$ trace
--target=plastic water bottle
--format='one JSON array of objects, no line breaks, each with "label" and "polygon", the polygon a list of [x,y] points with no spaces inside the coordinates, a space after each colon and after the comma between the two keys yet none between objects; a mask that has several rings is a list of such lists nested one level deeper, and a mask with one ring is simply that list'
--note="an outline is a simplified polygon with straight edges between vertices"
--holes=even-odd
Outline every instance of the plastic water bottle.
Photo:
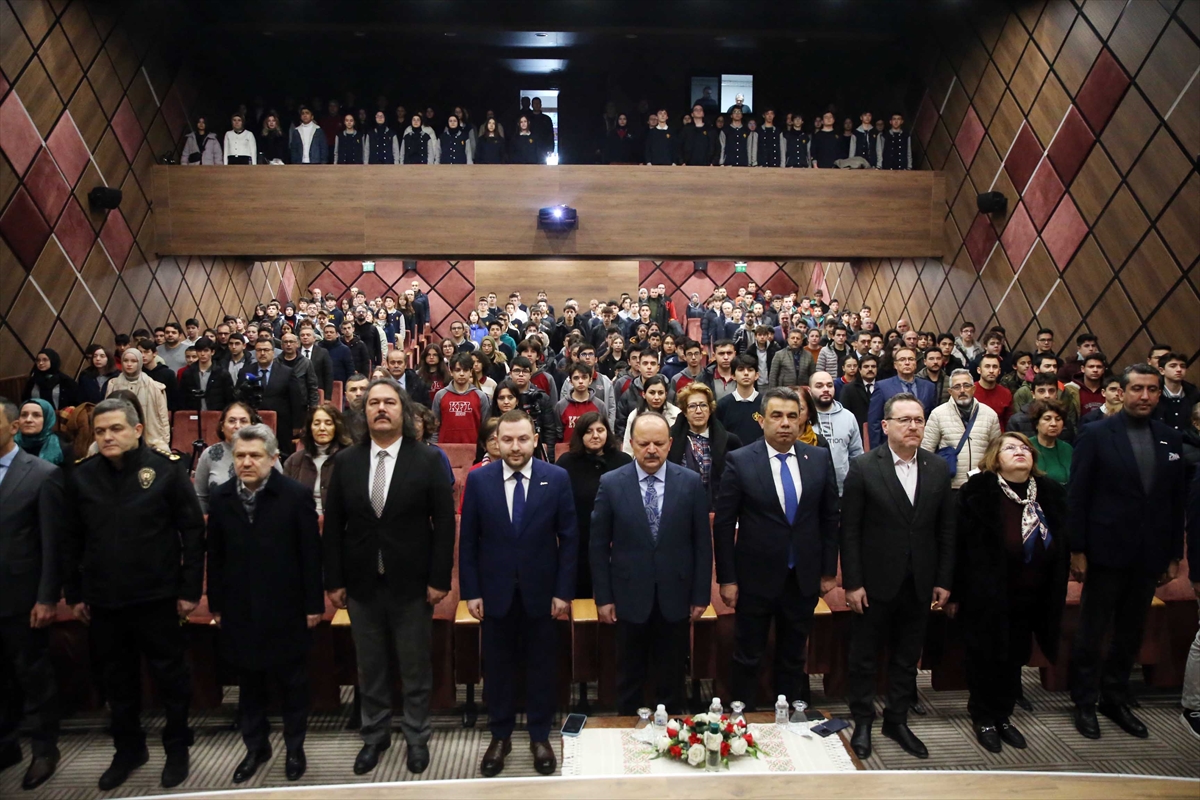
[{"label": "plastic water bottle", "polygon": [[657,732],[662,733],[666,728],[669,720],[665,705],[659,703],[654,713],[653,725]]},{"label": "plastic water bottle", "polygon": [[775,724],[781,726],[787,726],[789,722],[789,705],[785,696],[781,694],[777,696],[777,701],[775,705]]},{"label": "plastic water bottle", "polygon": [[706,771],[711,772],[719,771],[721,760],[721,747],[723,740],[717,722],[710,722],[708,731],[704,737],[704,743],[706,751]]},{"label": "plastic water bottle", "polygon": [[715,715],[718,719],[723,713],[723,708],[719,697],[714,696],[710,706],[709,713]]}]

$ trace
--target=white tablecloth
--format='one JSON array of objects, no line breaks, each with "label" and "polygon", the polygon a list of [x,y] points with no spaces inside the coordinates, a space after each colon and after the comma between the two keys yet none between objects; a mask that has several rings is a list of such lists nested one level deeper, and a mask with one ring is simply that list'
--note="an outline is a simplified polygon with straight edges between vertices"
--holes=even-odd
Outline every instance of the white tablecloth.
[{"label": "white tablecloth", "polygon": [[[563,737],[562,775],[579,776],[646,775],[681,775],[702,773],[705,768],[689,766],[686,762],[665,757],[655,758],[656,752],[654,746],[640,740],[642,732],[629,729],[586,729],[577,737]],[[838,734],[824,738],[814,735],[810,739],[773,724],[752,724],[748,727],[760,749],[760,756],[757,760],[749,755],[730,759],[728,771],[722,765],[721,772],[747,774],[760,773],[845,772],[854,771],[855,767]]]}]

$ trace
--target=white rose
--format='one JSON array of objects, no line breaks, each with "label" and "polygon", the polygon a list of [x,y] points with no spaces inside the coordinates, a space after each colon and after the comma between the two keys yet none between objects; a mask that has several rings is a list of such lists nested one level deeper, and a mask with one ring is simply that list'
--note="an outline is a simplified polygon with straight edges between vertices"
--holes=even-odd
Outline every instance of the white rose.
[{"label": "white rose", "polygon": [[744,738],[738,736],[729,741],[731,754],[735,756],[741,756],[746,753],[748,746]]},{"label": "white rose", "polygon": [[705,763],[706,757],[705,748],[701,745],[697,744],[690,747],[687,753],[687,760],[690,766],[698,766]]},{"label": "white rose", "polygon": [[665,753],[670,746],[671,741],[669,737],[665,736],[661,736],[656,740],[655,745],[658,752],[661,753]]},{"label": "white rose", "polygon": [[708,715],[703,713],[692,716],[693,724],[698,727],[702,725],[707,726],[709,721]]},{"label": "white rose", "polygon": [[682,728],[681,723],[677,720],[671,720],[666,727],[666,731],[668,736],[673,738],[678,736]]}]

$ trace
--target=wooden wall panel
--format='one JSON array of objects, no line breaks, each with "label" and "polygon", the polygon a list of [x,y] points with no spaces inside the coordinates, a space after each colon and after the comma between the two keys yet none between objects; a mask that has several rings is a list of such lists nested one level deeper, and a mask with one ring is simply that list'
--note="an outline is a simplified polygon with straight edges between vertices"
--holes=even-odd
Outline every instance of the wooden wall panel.
[{"label": "wooden wall panel", "polygon": [[[442,166],[325,166],[279,169],[153,167],[158,252],[165,254],[356,257],[369,256],[488,258],[552,257],[623,258],[635,257],[788,259],[798,257],[928,257],[942,254],[942,216],[945,194],[942,173],[820,170],[724,170],[716,183],[712,170],[649,167],[476,165],[458,168]],[[581,217],[577,230],[565,234],[536,230],[537,209],[562,203],[577,208]]]},{"label": "wooden wall panel", "polygon": [[579,301],[582,308],[586,310],[588,300],[594,297],[603,300],[619,297],[621,292],[633,292],[633,288],[638,286],[639,262],[634,260],[620,261],[586,261],[539,260],[535,261],[475,261],[475,295],[485,295],[489,292],[497,292],[502,305],[510,292],[518,290],[526,303],[536,299],[538,291],[544,289],[558,310],[566,297],[573,297]]}]

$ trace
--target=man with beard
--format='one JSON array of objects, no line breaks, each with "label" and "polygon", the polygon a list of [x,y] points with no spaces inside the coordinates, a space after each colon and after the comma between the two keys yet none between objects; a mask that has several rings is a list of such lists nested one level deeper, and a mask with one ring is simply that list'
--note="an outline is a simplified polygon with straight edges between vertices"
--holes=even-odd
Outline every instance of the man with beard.
[{"label": "man with beard", "polygon": [[383,363],[383,348],[378,329],[375,325],[372,313],[365,305],[359,305],[355,308],[354,317],[354,332],[366,346],[371,369]]},{"label": "man with beard", "polygon": [[993,409],[975,400],[975,385],[970,379],[970,371],[959,368],[951,373],[948,380],[950,399],[933,409],[926,425],[921,444],[922,449],[936,454],[947,449],[956,454],[951,482],[951,489],[959,489],[979,464],[990,443],[1002,434],[999,417]]},{"label": "man with beard", "polygon": [[817,411],[817,419],[812,421],[813,426],[827,441],[832,454],[839,495],[851,460],[863,454],[861,427],[853,413],[842,406],[835,398],[835,380],[831,373],[819,370],[810,377],[809,386]]}]

